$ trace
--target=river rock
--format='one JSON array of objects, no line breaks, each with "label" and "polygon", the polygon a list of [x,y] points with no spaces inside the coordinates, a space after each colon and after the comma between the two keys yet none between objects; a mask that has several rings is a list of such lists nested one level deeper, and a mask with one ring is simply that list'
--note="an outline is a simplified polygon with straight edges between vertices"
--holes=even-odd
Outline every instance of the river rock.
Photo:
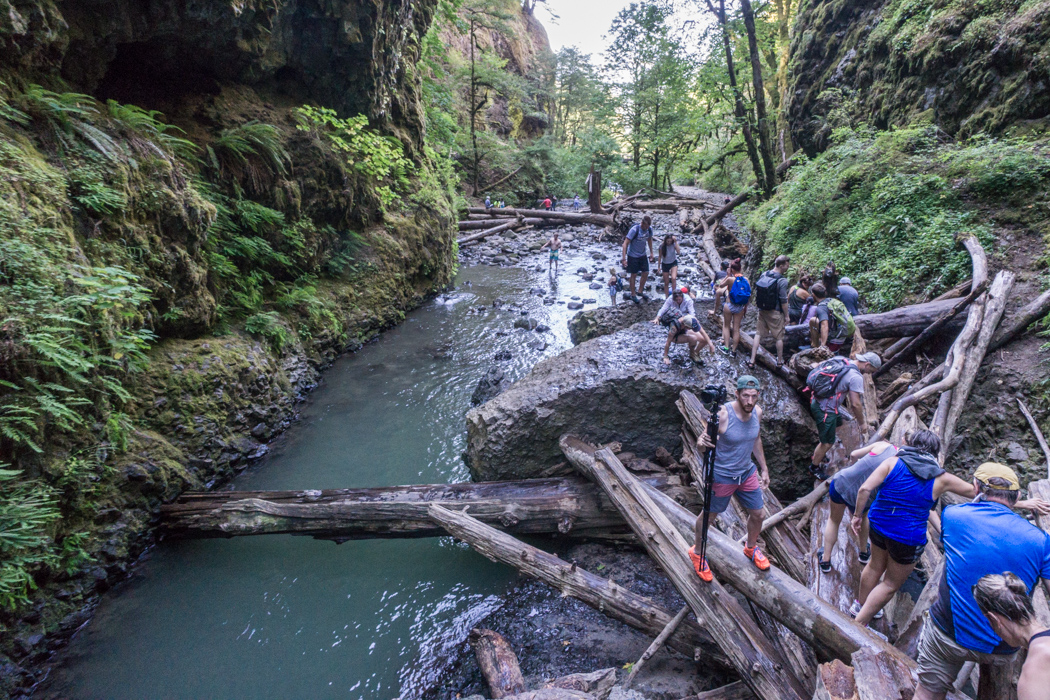
[{"label": "river rock", "polygon": [[576,314],[568,322],[570,339],[575,346],[596,337],[610,334],[637,323],[653,319],[663,303],[660,300],[643,301],[639,304],[629,303],[613,306],[601,307]]},{"label": "river rock", "polygon": [[570,301],[567,305],[568,310],[578,310],[583,308],[583,304],[577,301]]},{"label": "river rock", "polygon": [[538,321],[535,319],[526,317],[524,318],[520,318],[515,320],[514,325],[516,328],[520,328],[528,330],[534,330],[538,325]]},{"label": "river rock", "polygon": [[484,403],[497,396],[506,386],[508,382],[502,369],[495,367],[491,367],[482,377],[479,381],[472,395],[471,401],[472,406],[477,406]]},{"label": "river rock", "polygon": [[761,401],[764,412],[762,434],[774,490],[789,499],[807,492],[813,483],[804,466],[817,440],[813,423],[787,384],[761,368],[747,369],[742,358],[708,359],[708,369],[662,365],[661,356],[667,331],[661,326],[640,322],[616,333],[600,336],[538,363],[531,373],[491,401],[467,413],[468,444],[466,458],[473,477],[477,481],[532,478],[564,459],[557,444],[561,434],[576,433],[598,443],[617,441],[643,459],[654,456],[658,447],[670,448],[675,455],[680,454],[679,432],[683,420],[675,404],[683,388],[698,393],[708,383],[734,384],[740,374],[754,374],[764,384]]},{"label": "river rock", "polygon": [[602,284],[596,282],[592,282],[589,286],[589,288],[593,290],[597,290],[601,289],[603,285],[600,285]]}]

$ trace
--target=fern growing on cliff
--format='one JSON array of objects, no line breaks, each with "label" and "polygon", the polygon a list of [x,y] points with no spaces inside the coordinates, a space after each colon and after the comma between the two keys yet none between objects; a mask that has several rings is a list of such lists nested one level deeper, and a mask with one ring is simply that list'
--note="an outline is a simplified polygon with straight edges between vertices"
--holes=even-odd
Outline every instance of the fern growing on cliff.
[{"label": "fern growing on cliff", "polygon": [[27,600],[28,592],[36,587],[33,576],[40,567],[56,563],[57,558],[52,549],[53,542],[48,533],[49,528],[59,516],[54,490],[38,481],[21,480],[22,472],[5,468],[6,464],[0,463],[0,607],[10,609]]},{"label": "fern growing on cliff", "polygon": [[246,178],[254,190],[260,190],[272,174],[284,174],[290,162],[290,157],[282,142],[279,131],[272,125],[252,121],[242,125],[224,130],[206,150],[211,166],[222,175],[231,176],[238,180]]}]

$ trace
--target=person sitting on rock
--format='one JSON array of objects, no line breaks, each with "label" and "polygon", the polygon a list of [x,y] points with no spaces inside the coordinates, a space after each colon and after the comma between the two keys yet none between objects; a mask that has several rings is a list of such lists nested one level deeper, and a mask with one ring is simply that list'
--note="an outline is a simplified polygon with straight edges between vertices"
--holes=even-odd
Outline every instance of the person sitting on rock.
[{"label": "person sitting on rock", "polygon": [[659,323],[668,327],[669,331],[663,354],[663,363],[670,366],[669,351],[672,344],[688,344],[691,360],[702,365],[699,355],[700,348],[708,346],[713,354],[715,350],[713,344],[695,316],[694,302],[687,289],[683,288],[675,290],[671,296],[667,298],[656,316],[651,322],[655,324]]},{"label": "person sitting on rock", "polygon": [[864,520],[868,520],[872,554],[862,573],[858,596],[850,610],[859,625],[866,626],[900,588],[913,570],[927,543],[927,524],[930,512],[944,493],[950,492],[969,498],[975,495],[974,485],[944,470],[936,459],[942,444],[936,434],[928,430],[915,430],[909,441],[909,445],[900,449],[894,457],[887,458],[872,473],[858,491],[852,529],[858,536]]},{"label": "person sitting on rock", "polygon": [[559,237],[557,230],[555,230],[552,235],[551,239],[541,247],[540,252],[546,249],[550,249],[549,260],[549,273],[552,269],[556,274],[558,270],[559,254],[563,244]]},{"label": "person sitting on rock", "polygon": [[1002,574],[990,574],[982,577],[972,588],[975,601],[997,635],[1010,647],[1027,649],[1027,654],[1017,684],[1017,700],[1050,700],[1050,630],[1037,619],[1028,587],[1022,579],[1008,570]]},{"label": "person sitting on rock", "polygon": [[1015,472],[1005,465],[989,462],[980,465],[974,473],[972,485],[977,492],[976,501],[944,507],[941,517],[941,536],[945,560],[937,597],[924,621],[918,644],[918,681],[915,700],[944,700],[965,662],[988,664],[1006,664],[1013,658],[1017,648],[989,624],[975,597],[974,587],[985,575],[1011,572],[1019,578],[1030,594],[1040,577],[1050,580],[1050,536],[1011,509],[1022,508],[1045,514],[1050,508],[1050,504],[1041,499],[1019,500],[1020,483]]},{"label": "person sitting on rock", "polygon": [[[762,571],[768,570],[771,564],[756,544],[764,518],[763,488],[768,487],[770,478],[760,433],[762,410],[758,405],[761,385],[756,377],[742,374],[737,381],[736,399],[720,408],[718,415],[718,437],[714,465],[712,501],[704,506],[711,518],[725,511],[734,495],[748,513],[746,542],[743,552]],[[696,550],[702,539],[703,511],[696,520],[695,544],[688,551],[694,569],[703,582],[712,582],[713,575],[706,560],[700,557]],[[705,431],[699,438],[699,445],[711,450],[716,447]]]}]

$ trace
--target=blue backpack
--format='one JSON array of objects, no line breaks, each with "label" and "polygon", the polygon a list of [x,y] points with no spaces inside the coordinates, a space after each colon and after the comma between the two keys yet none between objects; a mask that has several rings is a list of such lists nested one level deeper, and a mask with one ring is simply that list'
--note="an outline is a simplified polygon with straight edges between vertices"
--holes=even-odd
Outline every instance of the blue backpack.
[{"label": "blue backpack", "polygon": [[736,277],[729,291],[729,298],[732,303],[739,305],[748,303],[752,295],[751,286],[747,277],[741,274]]}]

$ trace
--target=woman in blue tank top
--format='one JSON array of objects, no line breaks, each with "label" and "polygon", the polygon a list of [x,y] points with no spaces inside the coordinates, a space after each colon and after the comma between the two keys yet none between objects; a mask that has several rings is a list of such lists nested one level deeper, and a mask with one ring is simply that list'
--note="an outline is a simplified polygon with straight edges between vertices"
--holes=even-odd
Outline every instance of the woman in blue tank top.
[{"label": "woman in blue tank top", "polygon": [[[868,478],[859,489],[852,526],[856,534],[867,517],[873,554],[862,572],[858,596],[850,611],[861,625],[867,625],[903,584],[913,569],[927,542],[926,533],[929,514],[943,493],[950,492],[971,498],[975,495],[972,484],[944,471],[935,458],[940,450],[940,439],[930,430],[918,430],[908,437],[908,447],[901,448],[896,456],[885,460]],[[865,510],[872,493],[877,490],[877,495],[865,517]]]}]

